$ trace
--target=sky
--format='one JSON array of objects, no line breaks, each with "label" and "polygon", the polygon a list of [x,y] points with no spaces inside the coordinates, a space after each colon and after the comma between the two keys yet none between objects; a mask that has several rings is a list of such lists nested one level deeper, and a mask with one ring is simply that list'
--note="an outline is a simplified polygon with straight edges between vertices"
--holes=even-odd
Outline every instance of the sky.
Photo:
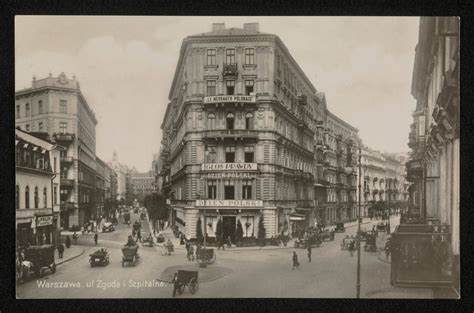
[{"label": "sky", "polygon": [[168,97],[182,42],[186,36],[210,31],[212,23],[225,23],[227,27],[243,28],[243,23],[259,22],[260,31],[278,35],[317,90],[325,93],[329,110],[358,129],[364,143],[373,149],[386,152],[406,152],[411,115],[416,103],[411,94],[411,82],[419,22],[419,17],[296,17],[130,16],[15,16],[15,90],[31,87],[33,74],[39,79],[47,77],[50,73],[56,78],[62,71],[70,78],[75,75],[80,84],[82,93],[98,119],[96,131],[96,153],[104,162],[112,161],[113,151],[117,152],[119,162],[142,171],[150,170],[154,153],[158,153],[162,134],[160,128],[168,101]]}]

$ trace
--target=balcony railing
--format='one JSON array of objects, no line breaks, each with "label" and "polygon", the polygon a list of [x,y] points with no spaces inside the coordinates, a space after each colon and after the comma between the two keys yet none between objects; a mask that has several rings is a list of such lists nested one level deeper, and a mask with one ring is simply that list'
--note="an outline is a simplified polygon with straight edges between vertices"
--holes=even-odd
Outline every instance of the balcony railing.
[{"label": "balcony railing", "polygon": [[306,105],[307,103],[307,97],[306,95],[302,93],[298,93],[297,98],[299,103],[303,105]]},{"label": "balcony railing", "polygon": [[54,136],[54,137],[57,142],[61,142],[68,143],[73,141],[75,137],[75,134],[71,133],[56,133]]},{"label": "balcony railing", "polygon": [[203,131],[202,136],[205,139],[224,139],[228,138],[239,139],[258,139],[258,132],[255,130],[230,129],[229,129],[225,129],[227,130],[209,130]]},{"label": "balcony railing", "polygon": [[223,76],[227,76],[230,75],[234,76],[238,74],[237,65],[238,64],[224,64],[223,69]]},{"label": "balcony railing", "polygon": [[75,181],[73,179],[61,178],[61,181],[60,179],[61,186],[68,187],[73,187],[75,183]]}]

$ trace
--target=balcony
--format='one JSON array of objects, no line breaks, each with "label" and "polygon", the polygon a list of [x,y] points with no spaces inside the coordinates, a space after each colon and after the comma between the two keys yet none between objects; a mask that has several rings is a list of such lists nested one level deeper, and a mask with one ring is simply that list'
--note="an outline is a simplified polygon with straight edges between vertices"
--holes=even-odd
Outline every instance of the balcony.
[{"label": "balcony", "polygon": [[223,76],[236,76],[238,75],[237,64],[224,64],[223,69]]},{"label": "balcony", "polygon": [[60,183],[62,188],[63,187],[74,187],[75,183],[74,179],[61,178]]},{"label": "balcony", "polygon": [[55,135],[54,133],[54,137],[56,141],[56,142],[63,143],[69,143],[73,141],[75,137],[75,134],[71,133],[56,133]]},{"label": "balcony", "polygon": [[210,140],[211,139],[219,140],[229,139],[238,140],[251,139],[255,140],[258,139],[258,133],[256,130],[230,129],[226,129],[224,130],[207,130],[202,132],[202,138]]}]

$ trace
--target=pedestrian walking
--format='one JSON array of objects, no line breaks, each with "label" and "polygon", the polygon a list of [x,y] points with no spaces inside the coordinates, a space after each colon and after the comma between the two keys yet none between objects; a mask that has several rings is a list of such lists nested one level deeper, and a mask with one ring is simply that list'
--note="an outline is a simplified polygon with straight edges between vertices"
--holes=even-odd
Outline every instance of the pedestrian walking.
[{"label": "pedestrian walking", "polygon": [[308,244],[308,250],[307,248],[308,259],[310,263],[311,261],[311,259],[312,249],[310,244]]},{"label": "pedestrian walking", "polygon": [[141,232],[139,231],[137,231],[137,242],[138,240],[141,244],[142,243],[142,239]]},{"label": "pedestrian walking", "polygon": [[391,242],[390,238],[387,238],[385,245],[385,251],[386,259],[387,261],[390,256],[391,252]]},{"label": "pedestrian walking", "polygon": [[179,293],[180,289],[180,284],[178,282],[178,273],[175,273],[173,278],[172,281],[172,282],[174,285],[172,297],[175,297],[176,295],[177,290]]},{"label": "pedestrian walking", "polygon": [[95,245],[99,244],[98,243],[98,233],[95,233],[94,238]]},{"label": "pedestrian walking", "polygon": [[62,259],[63,257],[64,249],[64,245],[61,243],[59,243],[58,248],[58,253],[59,259]]},{"label": "pedestrian walking", "polygon": [[355,249],[355,241],[353,240],[352,239],[349,245],[349,251],[351,256],[353,256],[353,252]]},{"label": "pedestrian walking", "polygon": [[293,260],[293,266],[292,270],[296,269],[295,268],[295,266],[298,270],[299,268],[299,262],[298,257],[295,251],[293,251],[292,262]]},{"label": "pedestrian walking", "polygon": [[193,246],[190,246],[188,252],[188,261],[194,261],[194,250]]}]

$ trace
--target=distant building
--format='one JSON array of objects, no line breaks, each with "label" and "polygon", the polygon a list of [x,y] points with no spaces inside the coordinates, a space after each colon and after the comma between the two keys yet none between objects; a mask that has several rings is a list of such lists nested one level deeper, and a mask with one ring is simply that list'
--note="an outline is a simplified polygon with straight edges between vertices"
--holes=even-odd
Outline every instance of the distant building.
[{"label": "distant building", "polygon": [[25,89],[16,92],[15,117],[16,126],[27,132],[44,132],[48,133],[52,141],[67,148],[61,154],[59,167],[61,168],[61,188],[60,192],[61,206],[61,226],[66,229],[74,225],[81,226],[85,221],[90,219],[95,211],[94,197],[96,185],[96,147],[95,130],[97,121],[93,112],[86,100],[75,77],[68,79],[62,72],[58,77],[54,77],[50,74],[48,78],[40,79],[33,78],[32,87]]},{"label": "distant building", "polygon": [[131,179],[133,191],[133,195],[142,205],[145,196],[150,194],[154,192],[155,190],[154,186],[155,182],[155,178],[152,171],[144,173],[135,173],[131,174]]},{"label": "distant building", "polygon": [[[60,169],[59,164],[60,153],[64,148],[20,130],[16,130],[15,150],[16,160],[16,195],[15,199],[16,209],[16,231],[17,247],[24,247],[28,245],[54,244],[58,244],[60,219],[59,212]],[[47,137],[47,134],[43,133],[41,137]]]}]

